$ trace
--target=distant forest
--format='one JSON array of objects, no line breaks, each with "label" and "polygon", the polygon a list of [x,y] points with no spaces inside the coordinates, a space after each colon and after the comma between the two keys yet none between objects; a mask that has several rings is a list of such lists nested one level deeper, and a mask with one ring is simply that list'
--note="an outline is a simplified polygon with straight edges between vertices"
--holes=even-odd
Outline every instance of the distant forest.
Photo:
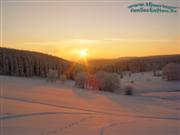
[{"label": "distant forest", "polygon": [[0,74],[3,75],[21,76],[28,77],[35,76],[42,77],[46,77],[48,72],[50,69],[57,70],[59,76],[62,74],[68,73],[70,75],[74,72],[75,68],[75,67],[70,68],[72,69],[68,69],[73,63],[57,57],[41,53],[34,52],[28,51],[20,50],[5,48],[0,48]]},{"label": "distant forest", "polygon": [[[85,71],[86,68],[79,64],[68,61],[61,58],[41,53],[29,51],[20,50],[5,48],[0,47],[0,75],[6,75],[19,76],[30,77],[34,76],[43,77],[47,77],[47,74],[50,69],[57,70],[59,76],[63,74],[66,74],[68,78],[72,79],[74,78],[74,74],[81,71]],[[93,65],[91,65],[91,72],[96,72],[100,70],[104,70],[110,72],[115,72],[120,73],[124,71],[139,72],[151,71],[160,70],[167,64],[170,63],[180,63],[180,55],[166,55],[162,56],[140,57],[117,59],[115,60],[109,64],[105,64],[97,67]],[[104,61],[103,59],[103,63],[107,63]]]},{"label": "distant forest", "polygon": [[[160,70],[166,65],[169,63],[180,63],[180,54],[176,54],[178,55],[167,55],[153,56],[141,57],[119,58],[119,60],[117,59],[112,63],[108,65],[101,65],[96,67],[95,65],[94,70],[94,71],[99,70],[104,70],[106,71],[120,73],[124,71],[139,72],[153,71]],[[103,60],[104,62],[102,63],[105,63],[105,61]],[[100,60],[97,61],[100,62]]]}]

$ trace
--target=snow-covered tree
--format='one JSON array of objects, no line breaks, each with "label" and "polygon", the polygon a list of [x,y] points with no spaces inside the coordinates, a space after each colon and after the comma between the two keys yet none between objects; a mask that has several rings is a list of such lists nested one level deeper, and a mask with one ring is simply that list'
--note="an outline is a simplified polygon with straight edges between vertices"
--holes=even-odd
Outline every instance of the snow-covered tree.
[{"label": "snow-covered tree", "polygon": [[99,85],[99,90],[105,90],[106,85],[105,87],[105,81],[107,77],[108,73],[104,71],[98,71],[96,74],[97,80],[98,80],[100,84]]},{"label": "snow-covered tree", "polygon": [[19,72],[18,61],[17,57],[14,57],[14,74],[15,76],[19,76]]},{"label": "snow-covered tree", "polygon": [[76,75],[75,80],[75,85],[81,88],[85,88],[96,89],[104,91],[110,91],[112,92],[119,89],[120,87],[120,82],[119,75],[115,73],[109,73],[102,71],[100,71],[95,74],[95,75],[84,72],[81,72]]},{"label": "snow-covered tree", "polygon": [[58,75],[57,70],[50,69],[48,73],[47,74],[47,81],[54,82],[57,80]]},{"label": "snow-covered tree", "polygon": [[120,82],[119,75],[116,73],[109,73],[102,71],[100,71],[96,73],[97,80],[100,82],[100,90],[109,91],[113,92],[114,91],[119,89],[120,87]]},{"label": "snow-covered tree", "polygon": [[60,80],[63,85],[67,79],[67,76],[65,74],[61,74],[63,75],[60,75]]},{"label": "snow-covered tree", "polygon": [[180,80],[180,64],[171,63],[167,64],[164,68],[163,66],[162,73],[162,77],[164,80],[171,81],[176,80]]},{"label": "snow-covered tree", "polygon": [[19,74],[17,75],[21,76],[25,76],[24,70],[24,66],[22,57],[19,56],[17,59],[18,60],[18,64]]},{"label": "snow-covered tree", "polygon": [[[41,53],[13,49],[5,48],[0,47],[0,74],[6,75],[23,76],[30,77],[32,76],[47,77],[47,72],[48,74],[49,69],[54,69],[58,71],[58,76],[65,72],[72,63],[57,57]],[[76,69],[73,67],[71,71],[72,72]]]},{"label": "snow-covered tree", "polygon": [[88,73],[84,72],[82,72],[78,73],[75,77],[75,85],[80,88],[85,88],[86,86],[87,79]]}]

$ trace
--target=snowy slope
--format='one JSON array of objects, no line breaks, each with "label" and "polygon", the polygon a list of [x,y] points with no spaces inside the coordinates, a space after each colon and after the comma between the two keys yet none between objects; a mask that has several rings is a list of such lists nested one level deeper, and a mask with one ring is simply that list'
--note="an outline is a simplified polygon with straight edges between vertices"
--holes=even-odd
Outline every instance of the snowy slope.
[{"label": "snowy slope", "polygon": [[54,84],[48,83],[45,80],[36,78],[20,78],[16,77],[0,76],[1,86],[1,97],[0,95],[1,111],[0,117],[1,125],[1,134],[4,135],[153,135],[176,135],[180,133],[180,119],[179,115],[180,111],[180,107],[178,101],[165,100],[149,96],[134,96],[130,97],[111,93],[100,93],[78,89],[73,86],[73,82],[67,82],[64,86],[59,82]]}]

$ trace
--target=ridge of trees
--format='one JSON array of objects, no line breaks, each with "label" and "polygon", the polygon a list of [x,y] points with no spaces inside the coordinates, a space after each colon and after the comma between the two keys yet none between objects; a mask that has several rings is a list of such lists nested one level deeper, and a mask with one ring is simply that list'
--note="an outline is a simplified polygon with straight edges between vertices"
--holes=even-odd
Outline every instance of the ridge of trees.
[{"label": "ridge of trees", "polygon": [[[50,69],[57,70],[59,76],[64,73],[66,72],[66,71],[73,63],[58,57],[53,56],[41,53],[29,51],[20,50],[14,49],[4,48],[0,47],[0,74],[3,75],[21,76],[28,77],[34,76],[43,77],[47,77],[47,74]],[[72,73],[73,71],[75,69],[72,69]]]},{"label": "ridge of trees", "polygon": [[128,58],[126,59],[117,61],[110,65],[107,65],[98,67],[94,67],[93,70],[95,71],[102,70],[110,72],[113,72],[120,73],[124,71],[138,72],[142,72],[151,71],[160,70],[166,65],[169,63],[180,63],[180,54],[176,54],[178,55],[170,55],[154,56],[140,57],[136,57],[128,59]]},{"label": "ridge of trees", "polygon": [[[21,50],[6,48],[0,47],[0,75],[5,75],[20,76],[29,77],[34,76],[43,77],[47,77],[48,72],[50,69],[55,70],[57,70],[58,76],[59,77],[64,74],[66,75],[68,79],[74,79],[74,75],[78,72],[82,71],[86,71],[86,68],[79,64],[74,62],[68,61],[58,57],[50,55],[37,52]],[[103,70],[103,71],[121,73],[124,71],[138,72],[142,72],[160,70],[166,65],[169,63],[180,63],[180,54],[176,54],[178,55],[167,55],[157,56],[141,57],[137,57],[118,59],[120,60],[108,65],[96,67],[94,65],[90,71],[91,72],[97,72]]]}]

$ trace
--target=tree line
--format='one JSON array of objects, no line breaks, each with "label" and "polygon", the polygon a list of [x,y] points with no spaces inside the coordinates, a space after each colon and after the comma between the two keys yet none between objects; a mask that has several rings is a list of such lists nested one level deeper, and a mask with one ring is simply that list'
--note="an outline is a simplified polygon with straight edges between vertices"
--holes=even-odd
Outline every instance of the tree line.
[{"label": "tree line", "polygon": [[[21,76],[28,77],[36,76],[41,77],[47,77],[48,72],[50,69],[55,70],[57,70],[59,76],[62,74],[66,73],[68,69],[73,63],[57,57],[41,53],[33,52],[29,51],[17,50],[15,49],[3,48],[1,46],[0,51],[0,74],[3,75]],[[75,73],[75,67],[70,70],[69,73],[69,75],[73,74],[74,71]]]},{"label": "tree line", "polygon": [[96,67],[93,68],[93,71],[96,72],[100,70],[103,70],[109,72],[113,72],[120,73],[124,71],[139,72],[144,72],[151,71],[162,70],[163,67],[169,63],[180,63],[180,55],[163,55],[161,56],[156,56],[142,57],[128,58],[130,59],[121,60],[117,61],[112,64],[104,66]]},{"label": "tree line", "polygon": [[[9,75],[16,76],[33,77],[31,76],[47,77],[47,75],[50,69],[58,71],[57,72],[57,77],[59,77],[64,74],[67,76],[67,79],[74,79],[75,75],[79,72],[84,71],[86,71],[86,67],[77,63],[68,61],[61,58],[50,55],[45,54],[36,52],[20,50],[5,48],[0,47],[0,75]],[[93,72],[95,73],[99,71],[113,72],[120,73],[125,72],[123,71],[140,72],[153,71],[160,70],[166,65],[169,63],[180,63],[180,55],[166,55],[162,56],[140,57],[132,57],[130,58],[117,60],[109,65],[95,67],[94,64],[89,72]]]}]

